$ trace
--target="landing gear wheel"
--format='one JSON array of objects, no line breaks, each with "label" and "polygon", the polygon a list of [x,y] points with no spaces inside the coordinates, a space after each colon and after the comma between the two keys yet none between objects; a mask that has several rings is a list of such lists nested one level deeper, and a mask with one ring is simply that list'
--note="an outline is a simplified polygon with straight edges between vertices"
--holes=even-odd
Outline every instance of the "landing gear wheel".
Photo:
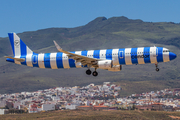
[{"label": "landing gear wheel", "polygon": [[87,75],[91,75],[91,70],[89,68],[86,72]]},{"label": "landing gear wheel", "polygon": [[159,68],[156,68],[157,73],[159,70]]},{"label": "landing gear wheel", "polygon": [[94,71],[92,74],[93,76],[97,76],[98,74],[98,72]]},{"label": "landing gear wheel", "polygon": [[155,64],[156,68],[157,73],[159,71],[158,64]]}]

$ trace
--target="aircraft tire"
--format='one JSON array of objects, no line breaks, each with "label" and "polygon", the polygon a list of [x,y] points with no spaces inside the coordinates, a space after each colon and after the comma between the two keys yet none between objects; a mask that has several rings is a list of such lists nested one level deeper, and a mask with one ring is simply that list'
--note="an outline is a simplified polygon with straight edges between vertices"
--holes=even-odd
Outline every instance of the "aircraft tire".
[{"label": "aircraft tire", "polygon": [[91,70],[88,69],[86,72],[87,75],[91,75]]},{"label": "aircraft tire", "polygon": [[91,74],[94,76],[98,76],[98,72],[95,71]]},{"label": "aircraft tire", "polygon": [[159,70],[159,68],[156,68],[157,73]]}]

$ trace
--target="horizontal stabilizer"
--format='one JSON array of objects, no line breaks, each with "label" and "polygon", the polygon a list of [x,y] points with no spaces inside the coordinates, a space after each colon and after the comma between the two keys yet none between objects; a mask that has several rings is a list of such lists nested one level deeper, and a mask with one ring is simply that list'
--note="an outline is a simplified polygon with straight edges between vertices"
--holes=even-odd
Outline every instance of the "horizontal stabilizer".
[{"label": "horizontal stabilizer", "polygon": [[8,58],[16,60],[20,62],[24,62],[26,60],[23,58],[15,58],[7,56],[3,56],[6,58]]}]

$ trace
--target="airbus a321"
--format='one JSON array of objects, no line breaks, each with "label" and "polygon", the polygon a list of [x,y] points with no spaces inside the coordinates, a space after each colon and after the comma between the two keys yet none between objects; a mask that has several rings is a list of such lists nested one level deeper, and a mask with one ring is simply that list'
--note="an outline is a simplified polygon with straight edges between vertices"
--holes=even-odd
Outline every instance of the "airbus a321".
[{"label": "airbus a321", "polygon": [[[122,65],[144,64],[149,64],[147,63],[155,64],[156,69],[154,70],[159,71],[158,64],[158,63],[163,62],[167,62],[172,60],[176,58],[176,54],[175,54],[171,52],[166,48],[162,47],[146,47],[130,48],[110,49],[79,51],[73,51],[71,52],[63,50],[54,40],[54,43],[56,47],[59,52],[49,53],[35,53],[15,34],[17,33],[8,33],[9,37],[9,38],[13,52],[14,57],[5,56],[6,60],[6,61],[11,62],[22,65],[26,65],[32,67],[46,68],[55,69],[63,68],[67,69],[72,68],[82,68],[86,67],[87,68],[86,73],[87,75],[91,75],[96,76],[98,75],[97,69],[102,69],[110,71],[121,71],[122,69]],[[90,69],[90,68],[95,68],[95,69],[92,73]]]}]

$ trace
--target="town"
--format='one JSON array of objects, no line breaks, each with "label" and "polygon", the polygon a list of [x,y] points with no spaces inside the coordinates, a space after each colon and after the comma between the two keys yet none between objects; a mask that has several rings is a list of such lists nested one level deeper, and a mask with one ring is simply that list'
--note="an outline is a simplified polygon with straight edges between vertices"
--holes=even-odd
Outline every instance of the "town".
[{"label": "town", "polygon": [[60,110],[70,109],[71,110],[79,109],[84,110],[148,110],[171,111],[180,111],[180,89],[167,89],[158,91],[154,91],[138,94],[133,94],[129,96],[125,97],[120,97],[119,93],[122,89],[120,85],[117,85],[113,83],[108,82],[104,82],[103,85],[96,85],[92,83],[86,86],[81,87],[77,86],[71,87],[59,87],[42,90],[40,90],[33,92],[26,92],[7,94],[0,94],[0,114],[30,113],[34,113],[47,111]]}]

